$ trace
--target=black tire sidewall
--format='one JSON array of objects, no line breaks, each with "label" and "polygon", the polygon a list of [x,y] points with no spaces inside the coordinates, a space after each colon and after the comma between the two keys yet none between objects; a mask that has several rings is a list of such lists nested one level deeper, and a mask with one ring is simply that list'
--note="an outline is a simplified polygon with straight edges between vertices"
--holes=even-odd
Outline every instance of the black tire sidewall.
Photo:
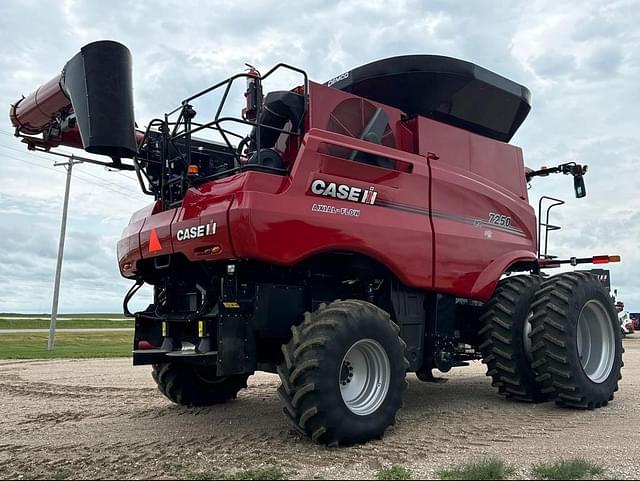
[{"label": "black tire sidewall", "polygon": [[246,386],[247,375],[237,375],[220,378],[218,382],[214,382],[210,379],[206,381],[197,371],[198,369],[215,371],[215,367],[198,367],[187,364],[183,365],[171,363],[153,365],[153,377],[161,393],[177,404],[193,407],[201,407],[224,403],[236,398],[238,392]]},{"label": "black tire sidewall", "polygon": [[[395,420],[395,416],[402,403],[402,396],[406,375],[404,348],[396,332],[386,318],[376,316],[371,318],[355,317],[348,325],[341,325],[327,344],[325,354],[317,376],[320,394],[317,407],[323,412],[329,425],[341,427],[335,434],[342,439],[348,439],[353,443],[362,442],[379,435]],[[385,399],[376,411],[366,416],[357,415],[349,409],[342,398],[339,380],[343,359],[353,345],[364,339],[371,339],[379,343],[386,352],[390,367],[390,379],[388,391]],[[325,317],[331,319],[329,311]]]},{"label": "black tire sidewall", "polygon": [[527,355],[525,344],[525,328],[531,312],[531,306],[541,282],[536,282],[526,289],[514,304],[514,309],[512,329],[512,344],[514,360],[517,360],[519,370],[527,386],[536,391],[535,397],[541,396],[538,392],[539,387],[536,387],[536,379],[537,375],[531,366],[532,362]]},{"label": "black tire sidewall", "polygon": [[[612,394],[616,389],[620,376],[620,370],[622,366],[622,338],[619,328],[618,318],[611,299],[597,281],[592,280],[588,282],[581,282],[575,287],[572,298],[568,307],[567,319],[568,325],[566,340],[568,344],[567,353],[569,364],[577,367],[572,374],[579,390],[592,402],[598,404],[609,401]],[[595,383],[587,375],[582,367],[582,363],[578,353],[578,343],[577,338],[579,317],[585,305],[592,300],[596,300],[605,308],[612,326],[615,348],[615,357],[611,371],[605,381],[601,383]]]},{"label": "black tire sidewall", "polygon": [[488,367],[487,373],[492,379],[494,387],[497,387],[500,393],[514,400],[537,403],[546,401],[548,396],[543,393],[537,379],[537,372],[532,368],[533,361],[527,354],[525,339],[526,326],[532,313],[532,305],[542,280],[538,275],[517,275],[505,278],[500,281],[491,299],[487,304],[481,318],[481,342],[480,347],[483,357],[483,361]]}]

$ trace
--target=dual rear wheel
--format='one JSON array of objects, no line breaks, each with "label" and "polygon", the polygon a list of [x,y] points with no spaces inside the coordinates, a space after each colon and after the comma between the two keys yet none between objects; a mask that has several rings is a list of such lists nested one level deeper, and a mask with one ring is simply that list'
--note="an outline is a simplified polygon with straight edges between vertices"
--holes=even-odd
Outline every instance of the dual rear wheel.
[{"label": "dual rear wheel", "polygon": [[501,393],[516,400],[531,402],[554,401],[561,406],[590,409],[606,406],[617,390],[621,375],[623,346],[617,323],[617,316],[609,295],[594,276],[586,273],[573,272],[558,275],[545,280],[535,276],[515,276],[504,279],[499,284],[481,319],[483,326],[480,332],[482,339],[481,350],[494,384]]}]

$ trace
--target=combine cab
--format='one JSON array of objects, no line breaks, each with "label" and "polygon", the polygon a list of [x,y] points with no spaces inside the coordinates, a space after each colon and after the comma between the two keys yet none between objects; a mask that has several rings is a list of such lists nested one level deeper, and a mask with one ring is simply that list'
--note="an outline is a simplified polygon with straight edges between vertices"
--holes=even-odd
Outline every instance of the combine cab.
[{"label": "combine cab", "polygon": [[[622,347],[616,312],[608,294],[593,275],[578,271],[548,277],[543,270],[560,265],[620,260],[609,256],[559,259],[541,251],[539,239],[548,239],[549,217],[539,223],[528,201],[527,181],[559,172],[573,177],[578,198],[584,196],[585,166],[571,164],[535,171],[525,168],[521,149],[508,143],[531,109],[527,88],[468,62],[438,56],[408,56],[381,60],[344,73],[324,84],[309,81],[304,71],[281,63],[262,75],[253,67],[183,100],[175,110],[151,121],[143,132],[134,128],[129,51],[115,42],[98,42],[84,47],[55,79],[10,108],[16,135],[33,150],[49,151],[65,144],[110,157],[103,165],[136,171],[142,190],[154,200],[132,217],[117,246],[121,275],[134,281],[123,308],[145,282],[154,287],[154,301],[145,311],[135,313],[134,365],[150,364],[161,392],[175,403],[196,407],[233,400],[256,369],[280,374],[284,412],[297,431],[327,445],[360,443],[382,435],[400,408],[408,371],[424,381],[436,381],[432,371],[446,372],[482,358],[497,389],[511,399],[530,402],[553,400],[563,406],[589,409],[607,405],[617,388],[622,364]],[[286,90],[264,91],[273,74],[285,72],[300,78]],[[229,100],[239,83],[244,93],[242,114],[226,115]],[[217,105],[215,112],[205,113],[196,105]]]}]

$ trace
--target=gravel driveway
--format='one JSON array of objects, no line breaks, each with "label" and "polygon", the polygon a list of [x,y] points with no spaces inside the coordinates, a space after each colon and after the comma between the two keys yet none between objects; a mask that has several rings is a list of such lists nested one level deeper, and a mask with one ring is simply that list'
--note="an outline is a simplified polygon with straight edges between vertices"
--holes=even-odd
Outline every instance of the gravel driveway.
[{"label": "gravel driveway", "polygon": [[606,466],[608,478],[637,478],[640,473],[640,336],[625,340],[625,365],[621,390],[609,407],[594,411],[563,410],[552,404],[532,405],[508,402],[496,394],[485,374],[485,365],[478,363],[451,372],[445,385],[423,384],[410,374],[409,386],[397,425],[388,430],[384,439],[352,448],[330,449],[314,445],[288,429],[276,392],[278,377],[262,373],[255,375],[235,402],[213,408],[189,409],[173,405],[159,394],[151,378],[149,367],[132,367],[130,359],[0,362],[0,478],[41,478],[45,477],[157,479],[183,477],[218,469],[226,472],[274,465],[297,478],[371,478],[380,469],[397,463],[411,469],[416,477],[432,477],[438,468],[485,456],[498,456],[518,467],[523,476],[534,463],[579,455]]}]

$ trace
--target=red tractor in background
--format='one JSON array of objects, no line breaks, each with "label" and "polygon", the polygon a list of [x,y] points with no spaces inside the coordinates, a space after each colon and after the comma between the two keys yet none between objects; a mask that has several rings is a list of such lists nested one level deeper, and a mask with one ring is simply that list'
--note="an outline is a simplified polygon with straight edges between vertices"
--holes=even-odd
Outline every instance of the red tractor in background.
[{"label": "red tractor in background", "polygon": [[[299,432],[324,445],[349,445],[382,436],[400,408],[408,371],[423,381],[435,381],[432,370],[446,371],[482,358],[498,392],[516,400],[530,402],[554,401],[562,406],[586,409],[605,407],[617,391],[622,363],[622,345],[616,312],[608,294],[593,275],[578,271],[547,277],[542,270],[563,264],[603,263],[620,259],[606,256],[560,260],[540,251],[538,241],[554,227],[537,219],[528,201],[527,182],[555,172],[573,175],[577,197],[584,196],[584,167],[574,163],[533,171],[525,168],[521,148],[507,144],[530,111],[530,93],[525,87],[471,63],[441,56],[419,55],[388,58],[348,71],[324,84],[309,81],[304,71],[281,63],[263,75],[252,68],[185,99],[178,108],[137,131],[134,125],[130,52],[117,42],[101,41],[86,46],[65,67],[62,74],[10,108],[16,133],[30,149],[47,151],[63,144],[112,158],[103,165],[136,171],[142,189],[154,201],[133,215],[117,246],[121,274],[136,282],[125,298],[124,309],[143,283],[154,286],[154,303],[135,315],[134,365],[151,364],[160,391],[175,403],[196,407],[233,400],[256,369],[280,374],[285,415]],[[263,86],[276,72],[298,74],[301,80],[286,90],[263,92]],[[225,107],[237,82],[245,83],[242,115],[226,115]],[[200,114],[195,104],[217,94],[216,112]]]}]

